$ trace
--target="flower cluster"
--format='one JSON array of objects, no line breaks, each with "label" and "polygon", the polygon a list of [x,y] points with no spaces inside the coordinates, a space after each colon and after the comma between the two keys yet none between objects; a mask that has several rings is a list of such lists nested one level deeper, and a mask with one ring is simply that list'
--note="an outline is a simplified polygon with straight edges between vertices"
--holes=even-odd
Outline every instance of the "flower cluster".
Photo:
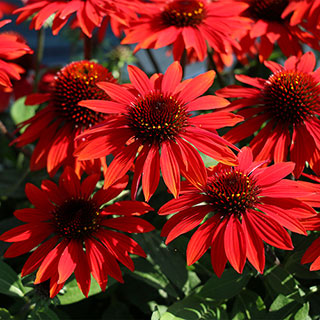
[{"label": "flower cluster", "polygon": [[[267,264],[265,247],[286,250],[294,250],[293,234],[307,236],[320,230],[319,206],[320,156],[320,71],[317,67],[315,51],[320,49],[319,1],[297,0],[117,0],[24,0],[19,9],[0,2],[0,15],[15,11],[18,23],[30,21],[30,29],[41,30],[49,26],[55,37],[64,26],[81,29],[80,38],[83,42],[84,59],[54,69],[41,64],[41,45],[37,49],[37,61],[27,70],[18,58],[33,53],[22,37],[15,33],[0,32],[0,91],[10,92],[1,110],[13,100],[25,96],[24,107],[38,106],[36,113],[17,124],[8,144],[20,151],[27,147],[31,154],[28,164],[32,172],[40,170],[51,178],[25,186],[25,194],[30,203],[29,207],[18,206],[13,215],[23,223],[1,234],[0,240],[12,243],[3,256],[9,258],[31,253],[22,267],[21,277],[31,274],[35,284],[49,283],[51,298],[55,297],[74,275],[82,294],[88,298],[92,275],[104,292],[109,276],[120,282],[124,281],[119,262],[134,273],[133,254],[146,259],[148,251],[125,233],[147,233],[157,228],[167,244],[183,235],[187,238],[186,262],[189,266],[196,263],[211,249],[211,262],[214,273],[220,278],[228,264],[239,273],[243,272],[247,260],[262,275]],[[128,83],[114,77],[107,67],[107,61],[93,60],[96,48],[105,36],[108,24],[121,45],[136,44],[133,53],[146,49],[156,72],[148,75],[139,64],[127,66]],[[304,253],[301,263],[311,263],[311,270],[320,270],[320,237]],[[150,50],[166,47],[173,60],[166,69],[160,68]],[[201,66],[192,77],[186,77],[188,65],[197,61]],[[17,83],[24,71],[32,80],[23,88]],[[10,21],[1,20],[0,29]],[[139,217],[151,211],[145,220]],[[162,190],[165,185],[169,195]],[[192,236],[188,233],[196,228]],[[304,53],[305,46],[311,47]]]}]

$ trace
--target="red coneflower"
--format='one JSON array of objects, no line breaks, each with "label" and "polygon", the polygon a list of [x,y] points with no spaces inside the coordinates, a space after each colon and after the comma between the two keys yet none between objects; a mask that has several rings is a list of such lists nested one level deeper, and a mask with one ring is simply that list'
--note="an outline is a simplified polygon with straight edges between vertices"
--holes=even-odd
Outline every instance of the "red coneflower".
[{"label": "red coneflower", "polygon": [[[320,173],[320,122],[318,118],[320,110],[320,90],[319,81],[320,69],[313,72],[316,63],[314,54],[309,52],[298,58],[293,56],[286,60],[284,67],[274,62],[265,62],[266,66],[273,72],[267,80],[240,75],[236,76],[238,80],[255,88],[249,88],[236,85],[227,87],[217,91],[218,95],[231,98],[242,98],[231,103],[230,110],[240,110],[239,114],[245,117],[246,121],[242,124],[230,130],[224,137],[232,143],[240,141],[258,131],[257,135],[251,140],[250,145],[257,160],[268,159],[277,162],[286,161],[289,153],[289,159],[297,164],[294,170],[295,177],[299,177],[304,168],[306,160],[316,173]],[[262,124],[266,124],[262,130]]]},{"label": "red coneflower", "polygon": [[209,2],[205,0],[175,0],[171,1],[153,0],[151,2],[140,6],[139,14],[139,18],[133,20],[122,43],[127,44],[138,43],[135,49],[135,52],[140,49],[151,48],[157,49],[168,45],[173,44],[173,55],[175,60],[180,60],[184,49],[194,49],[199,60],[203,61],[207,55],[207,47],[206,40],[215,51],[222,52],[226,52],[227,45],[233,44],[236,48],[240,46],[230,37],[234,30],[246,28],[247,24],[244,18],[239,17],[240,13],[247,8],[247,4],[235,3],[230,6],[228,0],[227,3]]},{"label": "red coneflower", "polygon": [[234,0],[235,4],[239,2],[249,5],[248,9],[242,15],[252,20],[252,27],[247,32],[252,40],[258,48],[259,56],[261,61],[268,59],[273,50],[275,44],[277,43],[284,54],[288,57],[292,55],[301,56],[303,52],[300,44],[304,43],[316,49],[319,49],[318,40],[311,34],[305,31],[298,25],[294,25],[290,24],[290,16],[284,17],[283,13],[289,4],[289,0]]},{"label": "red coneflower", "polygon": [[241,273],[247,259],[261,273],[263,273],[265,262],[264,246],[263,241],[278,248],[288,250],[293,249],[291,239],[285,228],[298,233],[306,235],[305,229],[300,220],[312,217],[317,214],[310,206],[296,198],[308,195],[310,191],[295,181],[282,179],[292,172],[294,164],[289,162],[275,164],[269,167],[260,168],[266,162],[254,162],[250,148],[244,147],[238,155],[239,165],[235,167],[219,164],[208,171],[208,178],[205,183],[198,181],[197,183],[187,184],[178,199],[173,199],[159,209],[159,215],[176,214],[169,219],[163,227],[161,235],[167,237],[166,244],[180,235],[200,226],[190,239],[187,249],[187,264],[191,265],[199,259],[211,246],[211,260],[214,271],[220,278],[228,261],[237,272]]},{"label": "red coneflower", "polygon": [[200,97],[213,83],[215,73],[211,71],[180,83],[182,76],[182,69],[179,63],[175,62],[168,69],[164,75],[153,75],[150,80],[145,73],[135,66],[128,66],[129,77],[135,90],[115,84],[102,82],[97,85],[111,97],[112,101],[89,100],[78,103],[95,111],[107,114],[112,114],[109,121],[84,132],[78,139],[82,140],[76,153],[80,160],[98,158],[112,153],[115,157],[108,168],[105,175],[105,188],[130,170],[135,160],[135,169],[132,187],[132,194],[134,198],[142,175],[142,185],[145,198],[148,201],[158,186],[161,170],[164,181],[173,195],[178,196],[180,185],[180,173],[198,179],[206,180],[206,173],[202,160],[195,148],[215,159],[232,165],[237,163],[236,157],[226,145],[232,146],[216,134],[216,129],[226,126],[231,126],[243,119],[228,112],[219,112],[191,117],[191,112],[199,110],[210,110],[223,107],[229,104],[227,100],[212,95]]},{"label": "red coneflower", "polygon": [[77,144],[74,140],[83,130],[92,126],[106,119],[103,114],[84,108],[78,106],[78,102],[85,99],[94,99],[109,100],[109,96],[95,85],[100,81],[107,81],[114,82],[116,81],[108,70],[99,64],[85,60],[74,62],[61,69],[56,75],[50,85],[51,91],[46,93],[38,93],[27,96],[26,103],[30,105],[43,103],[49,101],[48,105],[41,110],[33,117],[19,124],[17,128],[27,127],[23,134],[13,141],[20,147],[28,144],[38,139],[38,141],[33,153],[30,164],[31,170],[38,170],[46,167],[50,176],[53,176],[61,166],[70,166],[74,168],[79,176],[84,169],[87,173],[97,170],[100,172],[101,163],[105,167],[105,158],[100,161],[90,161],[80,162],[72,155]]},{"label": "red coneflower", "polygon": [[[16,59],[22,56],[27,53],[31,54],[33,52],[25,42],[20,39],[17,35],[2,33],[0,36],[0,44],[1,42],[0,51],[0,86],[7,88],[11,88],[12,84],[10,78],[18,80],[20,78],[20,74],[24,72],[24,69],[17,65],[13,63],[8,61]],[[1,28],[12,20],[4,20],[0,22],[0,28]]]},{"label": "red coneflower", "polygon": [[[6,57],[11,59],[10,63],[15,66],[15,67],[20,74],[20,79],[12,81],[12,87],[2,86],[0,84],[0,113],[6,110],[10,104],[11,99],[16,100],[29,94],[32,92],[32,88],[33,78],[30,73],[33,68],[33,55],[26,55],[20,56],[20,53],[16,59],[16,55],[17,54],[13,52]],[[0,35],[4,35],[9,40],[15,41],[27,45],[27,42],[22,35],[16,32],[10,31],[0,33]]]},{"label": "red coneflower", "polygon": [[154,229],[151,224],[138,217],[153,209],[146,203],[135,201],[122,201],[106,206],[102,206],[117,196],[126,187],[128,179],[125,178],[105,190],[100,190],[91,196],[99,179],[99,175],[91,175],[81,183],[72,169],[68,167],[60,177],[59,186],[48,180],[43,181],[40,189],[31,184],[26,184],[26,195],[35,208],[18,209],[13,213],[18,219],[27,223],[6,232],[0,236],[0,240],[8,242],[14,242],[5,253],[5,257],[15,257],[28,252],[36,247],[24,265],[22,271],[22,277],[37,270],[35,285],[50,279],[50,298],[54,297],[62,288],[67,279],[74,273],[79,287],[87,298],[90,287],[90,273],[95,278],[102,290],[106,289],[108,275],[123,283],[122,274],[117,260],[133,271],[134,265],[129,253],[145,257],[145,253],[135,241],[126,235],[115,231],[134,233],[148,232]]},{"label": "red coneflower", "polygon": [[125,15],[134,15],[133,10],[129,2],[125,0],[119,0],[116,2],[112,0],[24,0],[25,6],[15,11],[14,13],[21,13],[17,19],[17,23],[20,23],[32,16],[32,21],[30,25],[30,29],[39,30],[50,16],[54,14],[52,26],[52,32],[55,36],[68,21],[71,17],[73,22],[71,27],[80,27],[83,33],[91,38],[93,30],[97,27],[102,27],[104,32],[111,18],[111,25],[117,34],[119,31],[119,24],[126,25]]}]

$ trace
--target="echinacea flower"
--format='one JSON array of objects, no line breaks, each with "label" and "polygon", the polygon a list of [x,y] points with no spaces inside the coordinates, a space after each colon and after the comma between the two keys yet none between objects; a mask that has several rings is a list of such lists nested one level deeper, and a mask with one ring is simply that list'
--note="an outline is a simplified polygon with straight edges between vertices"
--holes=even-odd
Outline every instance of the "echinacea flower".
[{"label": "echinacea flower", "polygon": [[294,166],[293,162],[279,163],[261,169],[262,162],[253,161],[251,149],[245,146],[238,155],[239,165],[234,167],[219,164],[208,171],[208,178],[205,183],[199,182],[185,185],[179,198],[171,200],[159,209],[159,215],[176,214],[169,218],[162,230],[161,235],[167,237],[166,244],[180,235],[198,227],[197,231],[192,235],[187,248],[187,264],[190,265],[196,262],[211,246],[211,260],[214,271],[220,278],[228,261],[237,272],[242,273],[247,258],[259,272],[263,273],[265,262],[265,255],[264,242],[272,246],[286,250],[292,250],[293,246],[290,236],[285,228],[297,233],[306,235],[306,231],[300,220],[312,217],[317,214],[309,205],[298,199],[309,194],[309,188],[305,188],[297,182],[283,178],[292,172]]},{"label": "echinacea flower", "polygon": [[[11,88],[12,84],[9,78],[17,80],[20,79],[20,74],[24,72],[24,69],[15,64],[9,61],[18,58],[28,53],[30,54],[33,52],[25,42],[21,42],[19,37],[2,33],[0,36],[0,44],[1,42],[0,51],[0,86],[7,88]],[[12,20],[2,20],[0,23],[0,28],[1,28]]]},{"label": "echinacea flower", "polygon": [[293,172],[296,178],[300,176],[305,166],[306,160],[316,173],[320,173],[320,123],[319,119],[320,105],[320,88],[319,84],[320,76],[320,69],[314,70],[316,62],[313,52],[308,52],[300,58],[293,56],[286,60],[283,66],[271,61],[264,64],[273,72],[267,80],[240,75],[236,76],[236,79],[253,87],[245,87],[237,85],[227,87],[217,91],[218,95],[230,98],[241,98],[231,103],[229,110],[238,110],[238,114],[244,116],[246,121],[229,131],[224,138],[235,144],[257,132],[256,136],[251,140],[250,145],[257,160],[269,159],[278,162],[290,160],[297,163]]},{"label": "echinacea flower", "polygon": [[173,44],[173,55],[175,60],[180,60],[184,49],[194,49],[196,55],[200,61],[203,61],[207,55],[207,46],[206,42],[217,52],[226,52],[227,44],[232,44],[237,47],[240,47],[231,36],[234,30],[247,28],[246,19],[240,17],[240,13],[247,8],[246,4],[238,3],[234,3],[230,6],[228,1],[223,1],[227,3],[211,2],[204,0],[175,0],[171,1],[154,0],[140,6],[139,17],[131,22],[122,44],[129,44],[138,43],[135,49],[135,53],[138,49],[152,48],[156,49]]},{"label": "echinacea flower", "polygon": [[290,16],[283,17],[283,14],[289,4],[289,0],[234,0],[234,4],[240,2],[249,6],[246,11],[243,12],[243,16],[252,19],[252,26],[247,32],[257,47],[259,53],[259,57],[261,61],[268,59],[272,52],[275,44],[277,43],[284,54],[288,57],[292,55],[301,56],[303,52],[302,49],[302,43],[306,44],[315,49],[319,49],[318,41],[315,36],[308,32],[301,25],[292,25],[290,22]]},{"label": "echinacea flower", "polygon": [[61,166],[70,166],[74,168],[79,176],[84,169],[87,173],[96,171],[100,172],[101,165],[105,166],[105,159],[94,161],[88,161],[80,162],[72,155],[77,144],[74,140],[82,131],[104,120],[105,116],[103,114],[84,108],[78,106],[78,102],[85,99],[94,99],[109,100],[109,96],[95,85],[100,81],[107,81],[114,82],[116,81],[108,70],[101,65],[94,62],[84,60],[71,63],[58,71],[52,82],[46,86],[50,88],[50,92],[32,94],[27,97],[26,104],[33,105],[48,102],[48,104],[31,118],[17,125],[19,129],[26,127],[26,130],[17,138],[13,142],[19,147],[24,146],[38,140],[31,159],[30,164],[31,170],[38,170],[46,167],[48,172],[52,177]]},{"label": "echinacea flower", "polygon": [[[33,56],[28,54],[29,55],[20,56],[20,53],[16,59],[16,54],[13,52],[6,57],[10,60],[11,65],[15,67],[18,72],[19,70],[20,79],[14,80],[16,79],[11,79],[12,86],[10,87],[0,85],[0,112],[4,111],[9,107],[11,100],[16,100],[27,95],[28,94],[32,93],[33,85],[32,87],[33,78],[30,72],[33,68]],[[9,40],[10,38],[14,41],[27,45],[27,42],[22,35],[16,32],[10,31],[0,33],[0,36],[3,35]]]},{"label": "echinacea flower", "polygon": [[216,133],[216,129],[226,126],[231,126],[243,119],[228,112],[217,112],[191,117],[191,112],[201,110],[211,110],[224,107],[230,103],[226,100],[212,95],[200,97],[213,83],[215,72],[211,71],[180,83],[182,76],[182,68],[178,62],[174,62],[167,70],[165,74],[156,74],[149,79],[145,73],[135,66],[129,66],[128,70],[133,89],[116,84],[103,82],[97,85],[111,97],[111,101],[90,100],[82,101],[80,105],[101,113],[110,114],[109,120],[86,131],[78,137],[80,144],[76,152],[79,160],[84,160],[97,158],[110,154],[115,156],[105,174],[105,188],[125,174],[135,164],[132,188],[132,195],[134,199],[142,175],[142,186],[146,202],[150,199],[158,186],[160,175],[160,167],[165,184],[174,195],[178,196],[180,185],[180,173],[206,180],[206,174],[202,160],[195,148],[219,161],[232,165],[237,163],[236,157],[228,146],[235,148],[232,144],[229,144]]},{"label": "echinacea flower", "polygon": [[53,35],[57,35],[58,33],[71,17],[73,22],[73,27],[80,27],[85,36],[92,37],[93,29],[101,27],[105,30],[111,18],[113,29],[119,32],[119,24],[126,24],[124,14],[132,15],[129,2],[124,0],[112,1],[114,0],[41,0],[25,0],[25,6],[20,8],[13,13],[20,13],[17,19],[17,23],[21,23],[30,17],[32,18],[30,29],[40,30],[50,16],[54,15],[52,26],[52,31]]},{"label": "echinacea flower", "polygon": [[62,288],[69,277],[74,273],[79,287],[87,298],[90,287],[91,275],[96,279],[102,290],[105,290],[109,275],[118,281],[123,282],[122,274],[117,260],[133,271],[134,265],[129,253],[145,257],[143,249],[132,239],[121,232],[136,233],[148,232],[154,229],[152,225],[139,217],[153,209],[146,203],[135,201],[120,201],[110,205],[104,205],[120,194],[127,184],[128,179],[125,177],[105,190],[99,190],[92,196],[100,175],[92,175],[86,178],[82,183],[69,166],[60,177],[59,186],[49,180],[44,180],[40,189],[31,184],[27,184],[25,190],[28,198],[35,207],[16,210],[14,214],[18,219],[26,223],[10,230],[0,236],[0,240],[13,243],[4,254],[6,258],[18,256],[36,248],[31,254],[22,268],[22,277],[31,273],[38,269],[34,283],[38,284],[50,279],[50,298],[54,297]]},{"label": "echinacea flower", "polygon": [[4,15],[8,15],[11,14],[14,10],[18,8],[17,6],[6,1],[0,1],[0,19],[2,19]]}]

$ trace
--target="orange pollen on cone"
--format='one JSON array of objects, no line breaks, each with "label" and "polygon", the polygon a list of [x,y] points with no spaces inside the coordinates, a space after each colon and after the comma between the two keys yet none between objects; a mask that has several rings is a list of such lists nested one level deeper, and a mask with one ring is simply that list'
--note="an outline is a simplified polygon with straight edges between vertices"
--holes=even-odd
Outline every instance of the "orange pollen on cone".
[{"label": "orange pollen on cone", "polygon": [[97,208],[94,202],[90,200],[86,200],[79,198],[77,199],[68,199],[60,206],[53,212],[54,218],[54,223],[56,227],[56,232],[63,237],[70,239],[83,239],[91,234],[100,227],[100,222],[101,220],[100,215],[99,208]]},{"label": "orange pollen on cone", "polygon": [[106,81],[115,82],[115,80],[109,71],[101,65],[96,63],[83,60],[85,61],[73,62],[62,69],[56,74],[53,93],[53,102],[56,110],[59,117],[63,118],[67,121],[73,123],[74,127],[87,128],[99,122],[103,117],[103,115],[84,107],[78,106],[78,102],[82,100],[98,99],[101,100],[109,100],[108,95],[102,90],[96,86],[96,83],[100,81]]},{"label": "orange pollen on cone", "polygon": [[295,125],[300,123],[312,116],[320,110],[320,87],[314,79],[312,75],[296,71],[289,71],[283,70],[271,75],[266,83],[264,88],[262,91],[262,104],[266,107],[266,111],[271,113],[271,115],[283,123]]},{"label": "orange pollen on cone", "polygon": [[162,19],[166,25],[171,26],[183,27],[188,26],[195,26],[200,24],[206,17],[206,9],[204,4],[202,1],[188,0],[176,0],[169,3],[164,9],[162,13]]},{"label": "orange pollen on cone", "polygon": [[174,139],[188,124],[188,120],[190,116],[183,104],[174,97],[157,92],[152,92],[147,95],[142,97],[138,97],[129,110],[128,115],[128,124],[135,133],[136,138],[141,140],[145,143],[152,143],[156,142],[160,143],[165,140]]},{"label": "orange pollen on cone", "polygon": [[251,14],[254,18],[259,19],[270,21],[282,21],[281,15],[285,8],[288,6],[289,2],[288,0],[252,0],[250,4],[249,10]]},{"label": "orange pollen on cone", "polygon": [[229,216],[233,214],[240,218],[246,211],[247,209],[254,208],[254,206],[258,201],[259,188],[252,177],[232,167],[230,169],[218,171],[212,176],[208,178],[206,193],[212,199],[209,203],[213,208],[212,212],[218,213],[224,216]]}]

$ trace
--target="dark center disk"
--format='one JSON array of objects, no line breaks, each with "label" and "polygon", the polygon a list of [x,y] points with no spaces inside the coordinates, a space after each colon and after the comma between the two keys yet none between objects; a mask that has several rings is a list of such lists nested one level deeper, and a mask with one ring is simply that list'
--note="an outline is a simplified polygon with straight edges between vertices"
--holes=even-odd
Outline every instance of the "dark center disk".
[{"label": "dark center disk", "polygon": [[213,212],[215,212],[227,216],[234,214],[238,217],[245,213],[247,209],[253,208],[254,204],[258,202],[258,197],[259,189],[255,184],[251,177],[238,170],[234,170],[231,167],[231,170],[217,173],[209,178],[207,186],[207,193],[211,199],[210,203],[213,207]]},{"label": "dark center disk", "polygon": [[279,21],[279,22],[283,20],[281,16],[285,8],[288,6],[289,2],[288,0],[254,0],[250,3],[250,7],[249,10],[252,16],[257,19],[260,19],[268,21]]},{"label": "dark center disk", "polygon": [[271,113],[273,118],[274,117],[285,124],[289,124],[296,125],[302,122],[319,110],[320,105],[320,88],[311,75],[295,71],[280,71],[270,76],[262,92],[262,103],[266,108],[267,112]]},{"label": "dark center disk", "polygon": [[160,143],[165,140],[174,139],[187,124],[189,116],[184,106],[172,96],[165,96],[160,93],[150,93],[149,95],[142,97],[136,101],[135,105],[129,110],[128,119],[129,125],[135,133],[136,138],[140,139],[144,142],[151,143],[157,142]]},{"label": "dark center disk", "polygon": [[59,116],[73,123],[74,127],[82,127],[87,128],[99,122],[103,117],[102,113],[98,113],[84,107],[78,106],[78,102],[82,100],[88,100],[92,99],[107,100],[109,99],[106,93],[95,85],[100,81],[109,81],[116,82],[107,69],[100,65],[89,61],[81,61],[69,64],[58,72],[56,76],[53,95],[53,101]]},{"label": "dark center disk", "polygon": [[188,0],[177,0],[172,2],[167,5],[162,13],[162,19],[165,25],[170,26],[184,27],[187,26],[195,26],[200,24],[206,16],[206,10],[202,1]]},{"label": "dark center disk", "polygon": [[95,230],[100,227],[100,220],[99,211],[93,202],[89,200],[79,199],[71,199],[64,202],[54,213],[55,223],[57,231],[61,236],[72,239],[82,239],[91,234]]}]

